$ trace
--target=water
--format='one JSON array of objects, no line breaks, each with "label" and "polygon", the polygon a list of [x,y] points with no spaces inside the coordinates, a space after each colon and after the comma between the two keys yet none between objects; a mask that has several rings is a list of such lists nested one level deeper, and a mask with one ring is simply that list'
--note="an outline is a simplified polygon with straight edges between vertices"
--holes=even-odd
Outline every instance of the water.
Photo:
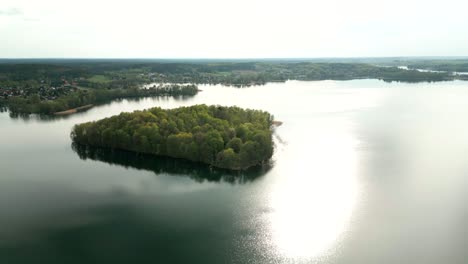
[{"label": "water", "polygon": [[[273,83],[249,88],[235,88],[219,86],[201,86],[202,92],[192,98],[158,98],[115,102],[64,118],[45,120],[34,118],[12,118],[6,113],[0,113],[0,263],[330,263],[466,263],[468,197],[468,132],[466,118],[468,114],[468,83],[459,81],[454,82],[410,84],[388,83],[375,80],[333,81]],[[118,113],[157,106],[169,108],[200,103],[230,105],[267,110],[274,114],[276,119],[285,122],[275,132],[276,147],[272,167],[238,175],[210,170],[202,165],[170,159],[156,159],[124,152],[86,151],[71,145],[69,134],[73,124],[104,118]]]}]

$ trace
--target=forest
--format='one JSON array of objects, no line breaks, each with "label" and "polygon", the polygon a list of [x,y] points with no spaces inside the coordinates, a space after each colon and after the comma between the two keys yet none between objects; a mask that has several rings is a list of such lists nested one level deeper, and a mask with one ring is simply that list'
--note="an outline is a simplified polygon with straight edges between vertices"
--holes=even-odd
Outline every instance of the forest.
[{"label": "forest", "polygon": [[423,69],[437,71],[452,72],[450,73],[461,72],[467,73],[468,71],[468,60],[464,59],[464,60],[459,59],[461,60],[429,60],[416,62],[412,62],[408,64],[408,67],[414,69]]},{"label": "forest", "polygon": [[320,62],[275,60],[241,61],[192,61],[124,60],[26,60],[0,61],[0,87],[7,87],[20,85],[39,86],[42,79],[56,85],[60,84],[62,80],[74,81],[79,86],[95,88],[124,88],[137,86],[143,83],[154,82],[187,83],[202,83],[238,85],[246,86],[270,82],[292,80],[344,80],[369,78],[390,81],[412,82],[427,81],[440,81],[454,78],[446,74],[434,73],[424,73],[416,71],[407,71],[392,67],[380,67],[369,63],[339,62]]},{"label": "forest", "polygon": [[54,100],[42,100],[38,94],[32,93],[30,95],[13,97],[7,100],[5,99],[0,99],[0,108],[2,105],[7,105],[11,112],[25,114],[35,113],[42,114],[51,114],[86,105],[107,103],[112,100],[118,99],[160,96],[192,96],[198,93],[198,87],[195,85],[177,85],[173,85],[144,89],[137,88],[121,89],[77,89],[58,97]]},{"label": "forest", "polygon": [[234,170],[243,170],[267,162],[273,154],[272,127],[273,117],[269,112],[233,107],[196,105],[194,106],[171,109],[152,108],[147,110],[130,113],[124,113],[97,121],[75,125],[71,133],[71,137],[74,142],[81,145],[126,150],[142,153],[179,158],[208,164],[216,167]]},{"label": "forest", "polygon": [[422,70],[437,71],[457,76],[452,77],[455,79],[468,80],[468,57],[403,57],[399,58],[371,58],[366,60],[362,59],[357,61],[371,63],[378,65],[394,67],[402,66],[406,66],[410,69],[416,70],[417,69]]}]

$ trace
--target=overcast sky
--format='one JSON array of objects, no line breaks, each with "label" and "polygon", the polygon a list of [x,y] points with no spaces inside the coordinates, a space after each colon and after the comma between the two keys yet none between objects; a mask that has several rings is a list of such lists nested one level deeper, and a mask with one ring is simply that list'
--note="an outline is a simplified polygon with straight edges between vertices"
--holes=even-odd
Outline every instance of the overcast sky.
[{"label": "overcast sky", "polygon": [[466,15],[468,0],[421,1],[417,0],[320,0],[231,0],[134,0],[122,1],[82,0],[78,1],[56,0],[0,0],[0,58],[75,57],[114,58],[208,58],[351,57],[396,56],[468,56],[468,19]]}]

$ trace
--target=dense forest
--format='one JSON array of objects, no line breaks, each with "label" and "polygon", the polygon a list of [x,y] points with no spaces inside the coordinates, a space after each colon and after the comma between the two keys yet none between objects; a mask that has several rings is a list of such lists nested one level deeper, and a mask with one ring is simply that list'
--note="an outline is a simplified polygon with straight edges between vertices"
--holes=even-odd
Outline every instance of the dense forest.
[{"label": "dense forest", "polygon": [[198,93],[198,87],[195,85],[171,85],[167,86],[144,89],[137,88],[121,89],[77,89],[59,96],[53,100],[42,100],[39,94],[34,93],[34,92],[27,96],[19,96],[8,99],[0,99],[0,108],[2,104],[8,105],[9,109],[14,113],[21,113],[26,114],[31,113],[50,114],[86,105],[105,103],[115,99],[147,97],[156,96],[192,96]]},{"label": "dense forest", "polygon": [[230,107],[199,105],[165,110],[160,108],[156,108],[130,113],[125,113],[98,121],[76,125],[71,132],[71,136],[74,142],[83,145],[112,148],[190,160],[209,164],[216,167],[237,170],[242,170],[265,162],[270,159],[273,153],[273,146],[271,129],[273,116],[266,112],[257,110],[244,109],[237,107]]},{"label": "dense forest", "polygon": [[[373,64],[387,66],[395,67],[402,66],[406,66],[410,69],[416,70],[417,69],[422,70],[437,71],[454,75],[458,74],[458,76],[452,77],[455,79],[467,80],[468,78],[466,74],[468,71],[468,57],[411,57],[407,58],[403,57],[401,58],[377,58],[365,60],[360,60],[363,61],[372,62]],[[464,74],[459,74],[458,73],[466,73]]]},{"label": "dense forest", "polygon": [[423,69],[436,71],[451,72],[449,73],[461,72],[468,73],[468,60],[464,59],[466,60],[429,60],[425,61],[413,62],[408,63],[408,67],[414,69]]},{"label": "dense forest", "polygon": [[19,60],[9,63],[0,63],[0,87],[4,86],[8,87],[18,85],[40,86],[40,81],[47,81],[57,85],[63,80],[74,80],[78,86],[97,88],[123,88],[135,86],[147,82],[196,83],[205,83],[239,85],[263,84],[267,82],[293,80],[344,80],[370,78],[391,81],[416,82],[421,81],[439,81],[452,78],[446,74],[428,73],[401,70],[395,67],[381,67],[364,63],[330,63],[301,61],[297,62],[271,61],[252,61],[232,62],[226,61],[190,62],[161,62],[145,60],[41,60],[24,61]]}]

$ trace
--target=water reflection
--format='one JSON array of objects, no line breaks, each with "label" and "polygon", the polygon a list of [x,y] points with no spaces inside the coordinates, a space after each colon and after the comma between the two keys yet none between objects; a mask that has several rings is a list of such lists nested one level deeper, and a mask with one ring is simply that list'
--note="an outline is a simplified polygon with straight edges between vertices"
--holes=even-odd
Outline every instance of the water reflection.
[{"label": "water reflection", "polygon": [[234,184],[242,184],[253,181],[264,175],[272,168],[272,163],[261,166],[253,167],[246,171],[238,172],[214,168],[204,164],[178,159],[131,152],[120,150],[114,150],[110,149],[85,146],[76,143],[72,143],[72,148],[82,160],[90,159],[105,162],[114,165],[118,165],[127,168],[134,168],[140,170],[144,170],[153,171],[156,175],[167,174],[177,176],[189,177],[198,182],[202,182],[206,181],[213,182],[226,182]]},{"label": "water reflection", "polygon": [[[359,156],[357,151],[359,142],[356,140],[353,128],[345,119],[330,116],[325,119],[315,118],[312,131],[296,132],[294,137],[300,141],[308,140],[308,148],[304,148],[302,144],[295,142],[290,143],[276,169],[279,174],[289,176],[280,179],[271,191],[270,205],[273,210],[269,218],[272,245],[276,254],[280,254],[287,259],[303,260],[305,261],[327,255],[329,250],[339,242],[346,231],[356,202],[358,192],[357,179],[357,167]],[[305,168],[304,164],[311,164]]]}]

